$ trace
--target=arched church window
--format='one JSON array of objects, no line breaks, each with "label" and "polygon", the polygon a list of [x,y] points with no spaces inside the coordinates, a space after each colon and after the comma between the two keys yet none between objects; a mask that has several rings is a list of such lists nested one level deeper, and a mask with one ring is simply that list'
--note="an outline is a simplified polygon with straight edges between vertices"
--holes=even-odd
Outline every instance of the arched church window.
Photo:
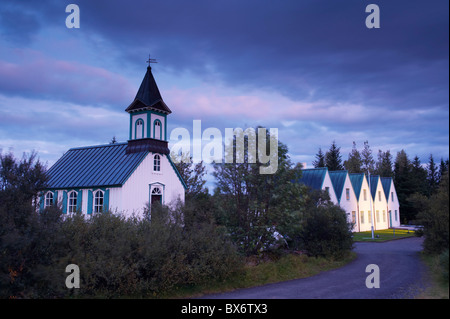
[{"label": "arched church window", "polygon": [[154,157],[154,164],[153,169],[154,171],[158,171],[159,173],[160,169],[161,163],[160,155],[156,154]]},{"label": "arched church window", "polygon": [[154,123],[154,138],[157,139],[161,139],[162,128],[161,121],[159,120],[155,120]]},{"label": "arched church window", "polygon": [[152,195],[160,195],[162,194],[160,189],[159,187],[155,187],[152,191]]},{"label": "arched church window", "polygon": [[144,137],[144,121],[142,119],[138,119],[136,122],[135,137],[136,139],[140,139]]},{"label": "arched church window", "polygon": [[152,204],[156,202],[162,203],[162,193],[160,188],[158,187],[154,187],[151,193],[151,204]]}]

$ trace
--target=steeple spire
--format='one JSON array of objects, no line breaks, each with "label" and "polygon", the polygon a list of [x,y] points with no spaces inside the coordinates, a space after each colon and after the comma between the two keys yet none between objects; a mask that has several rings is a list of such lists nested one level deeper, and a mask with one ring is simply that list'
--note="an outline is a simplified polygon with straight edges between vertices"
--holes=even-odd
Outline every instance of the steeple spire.
[{"label": "steeple spire", "polygon": [[155,80],[151,71],[150,63],[157,63],[152,61],[155,60],[149,58],[148,63],[147,71],[143,79],[139,89],[134,100],[125,111],[129,112],[142,109],[153,109],[157,111],[161,112],[165,114],[169,114],[172,112],[169,108],[164,102],[162,98],[159,90]]}]

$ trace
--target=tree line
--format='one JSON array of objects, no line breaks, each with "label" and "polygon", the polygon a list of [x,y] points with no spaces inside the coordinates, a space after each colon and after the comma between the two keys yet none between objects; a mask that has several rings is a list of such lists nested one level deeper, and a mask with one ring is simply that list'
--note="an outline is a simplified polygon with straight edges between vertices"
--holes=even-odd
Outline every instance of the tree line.
[{"label": "tree line", "polygon": [[348,155],[347,160],[343,160],[340,146],[339,148],[334,140],[329,149],[324,153],[320,147],[313,162],[313,167],[328,167],[329,171],[338,170],[348,170],[349,173],[362,173],[376,175],[393,178],[401,208],[402,223],[415,222],[419,211],[414,203],[414,199],[417,194],[422,195],[429,198],[437,192],[440,183],[449,168],[449,159],[444,160],[442,157],[438,163],[430,153],[426,163],[422,163],[419,157],[416,155],[412,158],[403,150],[399,151],[394,158],[389,149],[388,151],[379,150],[375,158],[373,151],[370,147],[369,142],[365,141],[361,150],[358,149],[356,143],[353,142],[352,150]]},{"label": "tree line", "polygon": [[[39,211],[37,205],[37,193],[46,187],[46,168],[37,158],[37,154],[24,155],[22,159],[17,159],[10,153],[0,155],[0,295],[4,298],[120,297],[124,296],[145,297],[163,296],[173,290],[188,286],[196,286],[206,282],[219,281],[241,274],[247,257],[274,258],[280,255],[300,252],[311,257],[341,258],[353,249],[352,224],[348,221],[345,211],[331,202],[326,191],[314,191],[298,182],[302,175],[302,164],[291,162],[286,145],[278,141],[278,171],[274,174],[259,174],[262,163],[249,161],[247,156],[242,163],[215,163],[213,169],[216,187],[212,195],[206,187],[206,167],[202,162],[194,164],[178,161],[176,165],[187,186],[185,200],[170,206],[147,206],[143,217],[125,218],[118,213],[104,212],[88,217],[79,212],[69,215],[62,213],[61,207],[55,206]],[[425,233],[430,249],[448,247],[448,183],[443,182],[448,173],[440,173],[436,165],[435,174],[437,185],[434,193],[430,192],[429,185],[415,183],[407,201],[415,211],[414,218],[420,218],[426,226]],[[402,150],[393,163],[388,152],[378,152],[392,161],[392,175],[396,181],[397,192],[403,190],[399,178],[411,179],[413,169],[420,171],[426,183],[430,183],[427,170],[416,160],[411,162]],[[65,288],[65,266],[76,263],[81,268],[81,290]],[[324,154],[324,164],[341,163],[347,170],[355,160],[351,157],[343,163],[340,156]],[[339,149],[334,141],[329,151],[339,155]],[[244,137],[246,150],[251,141]],[[370,149],[365,142],[365,153],[370,154]],[[424,193],[420,195],[418,185],[422,185]],[[358,158],[355,146],[351,153]],[[375,161],[374,168],[382,168]]]}]

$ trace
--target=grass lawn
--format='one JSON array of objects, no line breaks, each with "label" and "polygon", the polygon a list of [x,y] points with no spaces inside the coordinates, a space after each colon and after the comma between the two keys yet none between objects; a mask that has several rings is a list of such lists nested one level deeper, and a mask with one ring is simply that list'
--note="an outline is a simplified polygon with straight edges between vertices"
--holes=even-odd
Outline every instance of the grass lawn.
[{"label": "grass lawn", "polygon": [[372,237],[371,231],[359,232],[354,233],[353,241],[357,242],[361,241],[376,242],[382,242],[390,240],[402,238],[415,236],[415,232],[413,230],[395,229],[387,229],[383,230],[374,230],[374,240]]},{"label": "grass lawn", "polygon": [[187,298],[196,297],[204,294],[225,292],[240,288],[244,288],[258,286],[271,283],[309,277],[324,271],[342,267],[356,258],[356,253],[352,252],[340,260],[334,260],[330,258],[322,258],[308,257],[305,255],[299,255],[289,254],[277,260],[264,261],[256,265],[252,262],[246,264],[242,272],[234,277],[222,282],[212,282],[197,286],[180,288],[168,294],[160,297],[165,298]]}]

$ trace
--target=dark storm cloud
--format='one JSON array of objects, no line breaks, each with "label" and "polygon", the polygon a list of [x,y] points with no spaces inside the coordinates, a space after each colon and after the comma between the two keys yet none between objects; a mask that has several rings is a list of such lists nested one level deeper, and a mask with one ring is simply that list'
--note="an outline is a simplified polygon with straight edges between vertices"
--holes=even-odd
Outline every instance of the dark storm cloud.
[{"label": "dark storm cloud", "polygon": [[[85,66],[70,73],[70,88],[59,83],[57,77],[61,64],[54,64],[51,56],[45,56],[46,69],[31,60],[28,66],[39,74],[49,68],[55,72],[42,76],[41,83],[29,79],[22,81],[27,69],[18,62],[5,61],[2,65],[0,87],[1,93],[37,96],[43,91],[46,95],[80,103],[100,102],[126,104],[133,95],[126,79],[118,75],[143,68],[148,53],[159,60],[157,71],[171,76],[186,75],[205,81],[205,88],[185,89],[186,99],[176,103],[192,102],[188,110],[173,112],[172,123],[191,125],[200,108],[204,117],[210,116],[207,126],[218,126],[235,122],[232,116],[240,116],[240,124],[280,125],[280,119],[298,122],[292,126],[298,132],[301,126],[311,128],[310,135],[314,135],[318,144],[327,145],[338,135],[343,136],[351,131],[362,144],[364,139],[387,138],[395,145],[421,143],[421,148],[444,147],[448,155],[448,29],[448,1],[364,0],[283,0],[279,1],[259,0],[217,0],[113,1],[109,0],[35,1],[15,1],[3,0],[0,9],[0,34],[3,40],[18,46],[33,42],[38,31],[45,28],[59,27],[64,30],[65,6],[70,3],[78,4],[81,11],[81,28],[67,33],[68,37],[76,35],[84,39],[100,39],[108,43],[108,58],[116,63],[116,71],[99,72],[105,66],[91,65],[81,57],[77,65]],[[381,28],[368,30],[365,26],[365,6],[375,2],[381,9]],[[214,84],[240,92],[241,98],[209,94]],[[253,92],[268,94],[258,96],[256,102],[243,111],[244,102],[252,101]],[[257,114],[258,104],[262,104],[269,112]],[[290,146],[295,152],[297,138],[289,137],[293,142]],[[166,100],[170,99],[164,86],[160,88]],[[354,136],[346,136],[349,148]],[[8,68],[18,71],[8,76]],[[112,83],[112,90],[108,90],[107,83]],[[172,100],[176,101],[179,95],[174,94]],[[95,56],[95,63],[103,58]],[[313,103],[309,109],[304,103]],[[234,111],[235,104],[242,109]],[[63,56],[56,62],[63,63]],[[125,86],[127,93],[120,91]]]},{"label": "dark storm cloud", "polygon": [[[241,1],[206,1],[134,1],[129,5],[121,1],[94,1],[78,0],[81,12],[82,30],[87,36],[97,34],[114,43],[116,58],[133,65],[141,65],[149,51],[162,62],[162,67],[175,73],[189,71],[210,81],[213,70],[215,80],[234,85],[274,89],[294,99],[314,99],[326,97],[350,102],[383,105],[390,102],[394,108],[420,108],[425,106],[423,100],[432,106],[449,104],[444,93],[448,81],[448,53],[448,0],[439,0],[431,3],[424,1],[374,1],[381,9],[381,29],[370,30],[365,27],[367,1],[355,0],[337,1],[313,0],[301,1],[295,0],[273,1],[263,0]],[[26,2],[15,7],[20,16],[34,17],[17,29],[12,37],[29,36],[34,23],[60,24],[65,15],[54,13],[64,9],[65,3],[51,1],[30,12],[30,4]],[[12,25],[11,19],[6,19],[6,25]]]},{"label": "dark storm cloud", "polygon": [[84,32],[97,32],[116,44],[120,56],[133,64],[139,63],[149,51],[163,62],[163,67],[174,72],[191,71],[210,81],[212,69],[217,80],[228,84],[270,89],[274,89],[294,99],[315,99],[325,97],[377,106],[389,103],[396,108],[420,108],[431,105],[443,107],[449,102],[445,93],[448,81],[448,50],[448,1],[442,0],[431,3],[424,1],[375,1],[381,9],[381,29],[371,31],[365,27],[365,6],[369,3],[358,0],[335,1],[134,1],[132,6],[125,6],[122,2],[100,1],[78,1],[83,15]]}]

